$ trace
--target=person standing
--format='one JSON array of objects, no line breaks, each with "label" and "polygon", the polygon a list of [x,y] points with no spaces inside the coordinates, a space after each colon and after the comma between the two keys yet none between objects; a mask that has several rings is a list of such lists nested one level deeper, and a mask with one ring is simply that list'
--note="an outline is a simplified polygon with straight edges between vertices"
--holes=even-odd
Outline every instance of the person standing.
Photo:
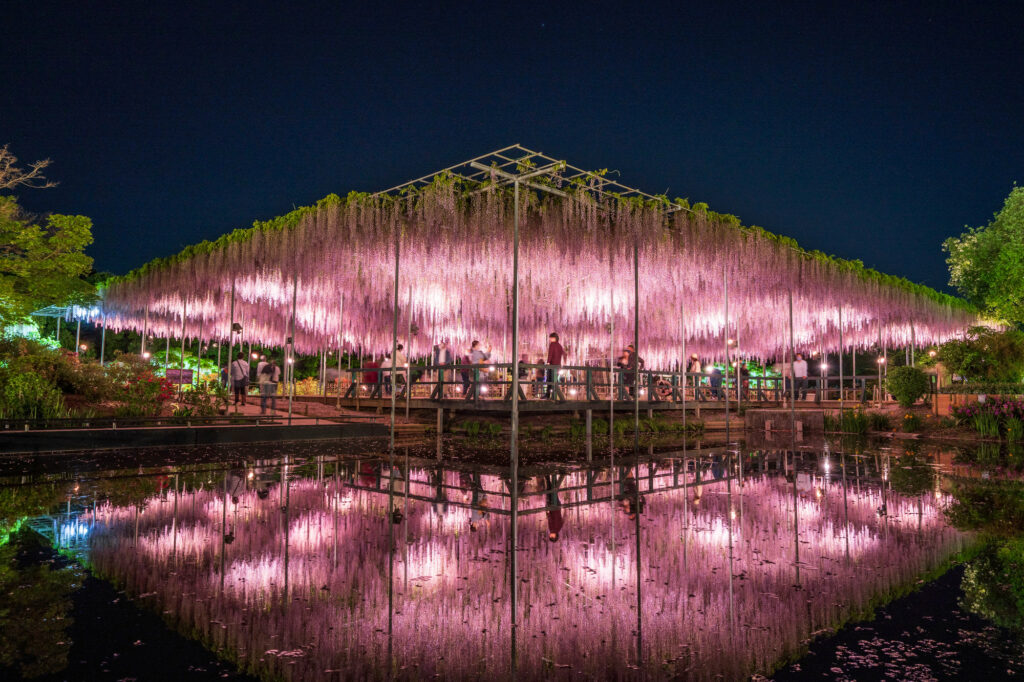
[{"label": "person standing", "polygon": [[234,393],[234,405],[237,406],[240,400],[242,406],[246,406],[246,395],[248,388],[250,372],[249,363],[245,360],[245,356],[243,352],[238,352],[235,359],[232,363],[230,372],[230,376]]},{"label": "person standing", "polygon": [[554,384],[558,377],[559,368],[561,367],[564,356],[564,350],[559,341],[559,336],[557,332],[552,332],[549,336],[549,345],[547,355],[546,363],[549,367],[546,370],[546,393],[545,397],[550,399],[554,397]]},{"label": "person standing", "polygon": [[[489,346],[486,352],[483,351],[479,340],[474,340],[471,345],[469,361],[473,366],[484,364],[490,360],[491,352],[491,347]],[[479,397],[479,388],[480,370],[474,366],[473,371],[474,397]]]},{"label": "person standing", "polygon": [[257,372],[257,380],[259,385],[260,395],[260,414],[265,414],[268,399],[269,399],[272,411],[276,411],[276,406],[277,388],[280,377],[280,369],[273,360],[273,358],[270,358],[260,363],[260,367]]},{"label": "person standing", "polygon": [[808,364],[801,353],[797,353],[796,358],[793,364],[794,390],[794,399],[805,400],[808,386]]},{"label": "person standing", "polygon": [[451,364],[453,359],[452,354],[448,347],[447,338],[434,346],[432,363],[437,369],[437,381],[439,389],[438,394],[440,398],[444,398],[445,367]]}]

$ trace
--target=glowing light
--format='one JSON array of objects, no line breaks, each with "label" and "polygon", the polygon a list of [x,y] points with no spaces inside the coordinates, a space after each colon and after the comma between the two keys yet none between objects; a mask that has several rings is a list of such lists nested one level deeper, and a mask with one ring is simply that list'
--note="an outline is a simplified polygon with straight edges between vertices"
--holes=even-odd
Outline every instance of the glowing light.
[{"label": "glowing light", "polygon": [[828,364],[823,362],[824,363],[821,363],[820,367],[822,371],[826,371],[828,368]]},{"label": "glowing light", "polygon": [[79,346],[80,351],[85,352],[88,348],[88,346],[84,343]]},{"label": "glowing light", "polygon": [[255,475],[254,471],[249,471],[247,475],[247,477],[249,480],[253,480],[255,476]]},{"label": "glowing light", "polygon": [[149,359],[151,355],[148,351],[142,353],[142,357],[145,359]]},{"label": "glowing light", "polygon": [[734,346],[735,344],[736,343],[734,339],[730,338],[729,340],[728,338],[727,344],[730,346]]},{"label": "glowing light", "polygon": [[929,356],[932,357],[936,357],[937,353],[937,351],[933,349],[929,351]]},{"label": "glowing light", "polygon": [[288,358],[287,363],[289,364],[293,364],[294,362],[293,358]]},{"label": "glowing light", "polygon": [[480,391],[481,394],[486,394],[488,391],[488,387],[486,386],[481,386]]},{"label": "glowing light", "polygon": [[575,389],[570,389],[569,391],[569,395],[573,396],[577,395],[577,390]]},{"label": "glowing light", "polygon": [[256,358],[257,360],[259,356],[258,353],[253,353],[251,354],[251,358],[255,360]]},{"label": "glowing light", "polygon": [[886,361],[885,357],[878,357],[877,361],[879,365],[880,364],[884,364]]}]

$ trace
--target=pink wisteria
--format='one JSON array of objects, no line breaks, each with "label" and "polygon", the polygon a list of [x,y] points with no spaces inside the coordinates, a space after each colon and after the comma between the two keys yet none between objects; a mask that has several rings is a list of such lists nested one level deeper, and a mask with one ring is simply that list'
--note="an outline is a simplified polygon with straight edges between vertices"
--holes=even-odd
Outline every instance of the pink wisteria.
[{"label": "pink wisteria", "polygon": [[[611,500],[584,505],[588,479],[595,497],[608,499],[612,471],[569,473],[562,484],[565,525],[559,543],[549,543],[544,513],[520,517],[517,660],[522,679],[547,677],[562,667],[567,675],[597,678],[640,665],[652,677],[677,675],[693,679],[741,679],[797,652],[811,633],[862,612],[884,594],[909,584],[963,547],[965,537],[946,525],[941,510],[945,495],[901,496],[850,476],[848,484],[802,474],[795,486],[782,477],[756,473],[742,480],[714,480],[706,467],[700,488],[692,466],[642,464],[636,474],[641,491],[658,474],[638,526]],[[469,533],[470,509],[455,506],[472,498],[456,473],[412,469],[407,486],[411,496],[434,497],[440,483],[450,504],[403,500],[405,488],[394,498],[406,513],[401,525],[389,523],[386,483],[359,490],[361,477],[291,482],[286,510],[277,486],[262,500],[251,490],[230,499],[218,488],[152,496],[131,507],[102,504],[82,518],[91,526],[91,559],[95,570],[151,604],[180,628],[225,651],[246,669],[270,678],[305,679],[333,674],[346,679],[374,679],[393,666],[396,678],[507,679],[511,657],[507,515],[494,514]],[[479,488],[499,510],[504,478],[480,475]],[[524,512],[543,502],[542,485],[535,478],[526,483]],[[638,616],[643,629],[639,654],[636,649]],[[673,477],[688,489],[669,489]],[[389,613],[388,581],[395,591]]]},{"label": "pink wisteria", "polygon": [[[543,348],[548,332],[559,331],[572,363],[608,358],[610,344],[620,347],[634,337],[633,246],[639,256],[639,332],[642,355],[659,366],[679,360],[684,334],[688,350],[710,358],[721,356],[725,338],[737,339],[742,355],[776,358],[789,343],[789,297],[792,293],[796,345],[803,350],[839,351],[839,316],[842,309],[843,350],[873,346],[881,338],[889,347],[940,342],[976,321],[975,315],[955,299],[843,262],[809,254],[766,232],[746,229],[701,210],[671,210],[654,202],[637,202],[580,191],[559,196],[524,190],[520,196],[520,354]],[[398,292],[401,337],[410,323],[419,331],[411,350],[425,354],[433,343],[448,338],[458,351],[475,338],[495,347],[500,360],[510,361],[513,195],[506,186],[471,187],[451,176],[440,175],[430,185],[409,194],[332,196],[298,215],[293,224],[269,224],[236,233],[216,245],[200,245],[110,284],[102,294],[108,327],[174,337],[185,337],[227,342],[233,290],[235,315],[247,341],[281,347],[289,333],[293,296],[296,302],[296,350],[306,353],[342,347],[375,354],[391,348],[395,289],[395,249],[400,248]],[[726,279],[729,296],[728,329],[725,316]]]}]

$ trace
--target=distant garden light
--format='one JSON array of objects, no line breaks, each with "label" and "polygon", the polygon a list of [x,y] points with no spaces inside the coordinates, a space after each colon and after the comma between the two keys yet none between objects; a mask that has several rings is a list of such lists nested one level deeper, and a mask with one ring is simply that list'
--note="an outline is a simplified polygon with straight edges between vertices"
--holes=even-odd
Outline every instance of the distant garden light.
[{"label": "distant garden light", "polygon": [[886,361],[885,357],[878,357],[877,361],[879,365],[880,364],[884,364]]}]

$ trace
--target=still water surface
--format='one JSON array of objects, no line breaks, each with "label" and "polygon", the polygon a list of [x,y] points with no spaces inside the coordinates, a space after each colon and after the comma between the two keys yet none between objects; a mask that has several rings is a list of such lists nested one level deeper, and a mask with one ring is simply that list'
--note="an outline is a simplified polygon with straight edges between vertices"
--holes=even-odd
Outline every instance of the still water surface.
[{"label": "still water surface", "polygon": [[295,444],[206,452],[200,464],[194,452],[168,455],[160,466],[107,469],[86,457],[76,473],[3,477],[3,484],[60,498],[50,514],[31,519],[32,526],[177,629],[261,677],[293,679],[419,679],[436,676],[451,679],[522,679],[743,678],[799,654],[813,634],[864,613],[874,602],[904,588],[963,548],[969,538],[946,525],[941,508],[948,502],[936,472],[925,471],[911,494],[892,486],[893,461],[884,450],[853,456],[824,448],[790,451],[749,446],[674,448],[571,464],[535,456],[514,474],[508,466],[476,464],[454,456],[461,446],[449,442],[398,449],[393,456],[373,448]]}]

